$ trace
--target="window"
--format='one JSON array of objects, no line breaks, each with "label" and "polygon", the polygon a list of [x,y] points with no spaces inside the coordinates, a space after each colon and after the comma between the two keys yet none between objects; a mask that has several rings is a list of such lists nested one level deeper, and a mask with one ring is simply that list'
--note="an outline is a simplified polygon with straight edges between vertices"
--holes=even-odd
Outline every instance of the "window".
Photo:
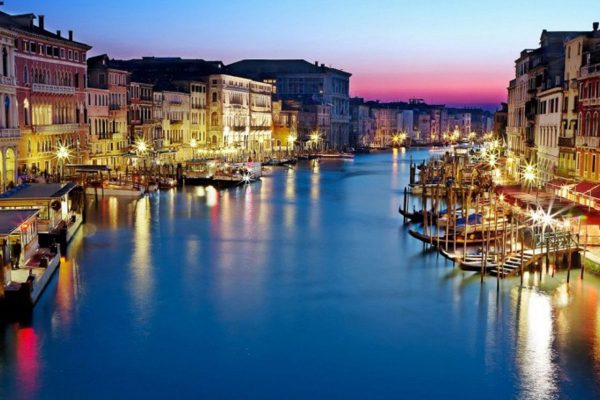
[{"label": "window", "polygon": [[74,52],[74,60],[78,62],[79,60],[79,52]]},{"label": "window", "polygon": [[37,51],[37,47],[36,43],[32,42],[31,42],[29,46],[29,51],[32,53],[36,53]]},{"label": "window", "polygon": [[28,82],[29,78],[28,74],[28,70],[27,66],[25,66],[23,72],[23,81],[26,85]]},{"label": "window", "polygon": [[57,47],[53,47],[53,57],[57,57],[58,58],[60,53],[59,52],[59,48]]},{"label": "window", "polygon": [[68,52],[68,60],[72,60],[73,58],[73,51],[69,49]]},{"label": "window", "polygon": [[212,95],[212,102],[217,102],[218,100],[217,101],[218,96],[216,92],[213,92]]},{"label": "window", "polygon": [[46,45],[46,55],[48,56],[52,56],[52,46],[48,45]]},{"label": "window", "polygon": [[60,57],[61,59],[65,59],[65,50],[64,48],[60,48]]}]

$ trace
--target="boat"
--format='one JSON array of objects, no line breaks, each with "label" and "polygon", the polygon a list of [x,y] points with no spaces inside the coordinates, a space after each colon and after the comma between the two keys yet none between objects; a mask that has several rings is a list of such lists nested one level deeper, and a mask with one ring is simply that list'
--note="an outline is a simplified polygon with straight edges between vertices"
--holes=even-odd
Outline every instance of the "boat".
[{"label": "boat", "polygon": [[158,186],[159,190],[169,190],[177,186],[177,180],[172,178],[166,177],[162,177],[158,179]]},{"label": "boat", "polygon": [[450,243],[455,243],[461,245],[470,245],[481,244],[488,240],[493,241],[501,236],[497,233],[491,234],[489,239],[480,232],[471,233],[466,237],[461,233],[451,233],[448,235],[428,235],[409,228],[409,234],[413,237],[423,242],[435,245],[440,244],[445,244],[447,240]]},{"label": "boat", "polygon": [[211,184],[215,171],[219,166],[219,162],[215,160],[192,160],[187,162],[183,175],[183,179],[186,184],[199,185],[206,185]]},{"label": "boat", "polygon": [[248,162],[246,163],[224,164],[224,165],[216,169],[212,178],[211,185],[222,188],[244,185],[257,181],[261,178],[262,170],[262,164],[257,162]]},{"label": "boat", "polygon": [[124,182],[104,180],[104,181],[93,180],[88,182],[88,186],[86,187],[85,192],[87,195],[129,197],[140,197],[145,193],[145,189],[139,183],[131,182]]},{"label": "boat", "polygon": [[436,195],[436,194],[440,196],[445,196],[446,190],[445,186],[441,184],[433,183],[421,184],[423,183],[414,183],[408,185],[407,188],[408,193],[415,195],[420,195],[424,194],[429,197]]},{"label": "boat", "polygon": [[322,152],[317,154],[318,158],[333,159],[351,159],[355,158],[353,153],[343,152]]},{"label": "boat", "polygon": [[68,244],[83,223],[84,215],[84,192],[81,186],[72,182],[63,184],[59,183],[46,184],[30,183],[22,184],[0,195],[0,210],[7,210],[36,208],[40,210],[36,220],[40,246],[48,246],[54,242],[60,245],[62,254],[66,254]]},{"label": "boat", "polygon": [[1,209],[0,214],[0,243],[2,243],[2,252],[5,256],[5,260],[19,259],[14,266],[11,261],[2,266],[4,282],[1,282],[5,296],[1,298],[3,309],[9,313],[13,313],[30,310],[36,303],[60,264],[60,248],[55,244],[45,247],[40,246],[38,234],[38,223],[39,209],[25,209],[13,210]]},{"label": "boat", "polygon": [[285,166],[292,165],[296,164],[297,160],[298,159],[292,158],[284,158],[278,159],[274,158],[270,158],[263,163],[263,165],[270,166]]}]

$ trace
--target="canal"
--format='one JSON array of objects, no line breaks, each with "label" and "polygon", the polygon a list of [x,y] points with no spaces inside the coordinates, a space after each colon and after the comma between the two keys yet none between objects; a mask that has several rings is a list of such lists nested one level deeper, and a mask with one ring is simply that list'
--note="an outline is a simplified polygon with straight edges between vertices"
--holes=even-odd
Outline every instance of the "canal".
[{"label": "canal", "polygon": [[482,286],[478,275],[462,272],[409,236],[397,211],[409,173],[409,160],[427,159],[432,153],[424,149],[358,156],[352,161],[305,162],[292,169],[275,168],[262,181],[247,187],[218,192],[211,188],[189,187],[130,201],[113,198],[90,202],[88,223],[72,244],[71,253],[27,322],[0,324],[0,399],[111,398],[304,399],[308,398],[349,399],[429,398],[492,399],[600,398],[600,281],[589,274],[566,285],[564,273],[551,276],[528,275],[522,287],[519,278],[503,281],[497,293],[495,278],[489,277]]}]

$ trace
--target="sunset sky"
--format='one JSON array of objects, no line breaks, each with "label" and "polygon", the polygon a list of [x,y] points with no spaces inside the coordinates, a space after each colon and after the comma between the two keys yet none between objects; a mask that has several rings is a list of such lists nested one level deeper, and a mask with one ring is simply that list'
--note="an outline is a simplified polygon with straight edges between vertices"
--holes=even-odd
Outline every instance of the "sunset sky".
[{"label": "sunset sky", "polygon": [[422,98],[429,102],[453,105],[482,105],[491,108],[506,98],[506,87],[513,73],[513,62],[523,48],[536,47],[542,30],[590,30],[593,20],[600,20],[600,15],[590,15],[589,10],[597,6],[597,1],[571,1],[563,7],[547,7],[547,1],[516,1],[434,0],[428,1],[358,0],[314,0],[294,1],[246,0],[242,1],[166,0],[6,0],[3,10],[10,13],[33,13],[46,15],[46,27],[51,30],[75,30],[75,39],[93,45],[92,55],[106,53],[115,58],[130,58],[151,55],[221,60],[226,63],[246,58],[301,58],[326,64],[352,73],[351,94],[371,99],[392,100],[406,100],[413,97]]}]

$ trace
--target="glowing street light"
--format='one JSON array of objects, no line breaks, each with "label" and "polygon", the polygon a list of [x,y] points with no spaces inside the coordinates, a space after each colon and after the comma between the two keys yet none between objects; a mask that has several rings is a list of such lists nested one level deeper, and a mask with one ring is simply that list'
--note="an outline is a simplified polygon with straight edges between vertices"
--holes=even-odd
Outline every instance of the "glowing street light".
[{"label": "glowing street light", "polygon": [[196,139],[195,138],[191,138],[190,142],[190,146],[192,149],[192,157],[194,160],[196,153],[196,149],[198,145],[198,143]]},{"label": "glowing street light", "polygon": [[60,145],[56,152],[56,157],[61,161],[67,160],[70,156],[70,152],[68,148],[66,146],[62,145]]},{"label": "glowing street light", "polygon": [[143,138],[138,138],[135,143],[134,146],[135,151],[139,154],[141,155],[145,154],[148,150],[148,146],[144,140]]},{"label": "glowing street light", "polygon": [[59,160],[60,164],[60,175],[63,176],[64,174],[64,162],[70,158],[70,152],[69,148],[62,144],[57,148],[56,153],[56,158]]}]

